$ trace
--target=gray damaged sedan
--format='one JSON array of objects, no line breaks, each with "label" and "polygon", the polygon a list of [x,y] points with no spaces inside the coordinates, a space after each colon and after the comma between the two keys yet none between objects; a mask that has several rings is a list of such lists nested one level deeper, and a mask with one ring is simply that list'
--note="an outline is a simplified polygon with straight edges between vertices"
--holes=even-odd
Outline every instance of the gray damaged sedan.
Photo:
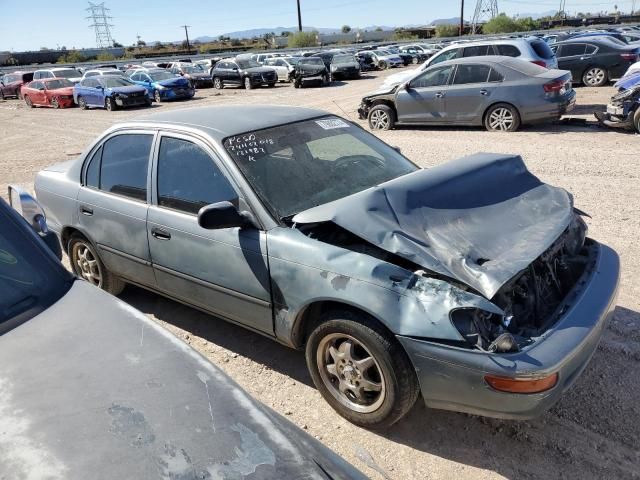
[{"label": "gray damaged sedan", "polygon": [[78,159],[50,167],[37,175],[35,189],[77,275],[116,295],[129,282],[219,316],[295,348],[305,349],[307,364],[315,385],[335,410],[354,423],[369,427],[385,427],[402,418],[420,394],[429,407],[507,418],[531,418],[553,405],[584,369],[595,350],[614,306],[620,264],[615,251],[587,237],[587,228],[569,193],[539,181],[516,155],[478,154],[424,170],[354,123],[318,110],[270,106],[220,106],[159,113],[109,128]]}]

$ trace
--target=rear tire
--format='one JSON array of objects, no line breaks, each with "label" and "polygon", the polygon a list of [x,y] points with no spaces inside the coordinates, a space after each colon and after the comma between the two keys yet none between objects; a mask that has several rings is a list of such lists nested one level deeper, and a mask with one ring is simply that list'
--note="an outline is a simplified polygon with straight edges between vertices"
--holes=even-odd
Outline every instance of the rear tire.
[{"label": "rear tire", "polygon": [[24,96],[24,98],[26,105],[30,108],[34,108],[32,101],[28,95]]},{"label": "rear tire", "polygon": [[598,67],[589,67],[583,74],[582,81],[583,79],[583,84],[589,87],[599,87],[605,85],[608,81],[608,72],[604,68]]},{"label": "rear tire", "polygon": [[106,110],[111,112],[112,111],[116,110],[116,106],[114,101],[112,97],[109,97],[105,98],[105,106]]},{"label": "rear tire", "polygon": [[383,61],[380,61],[378,65],[380,70],[386,70],[387,68],[387,63]]},{"label": "rear tire", "polygon": [[85,110],[89,107],[88,106],[85,98],[83,97],[78,97],[78,105],[80,109]]},{"label": "rear tire", "polygon": [[395,113],[392,108],[386,105],[376,105],[369,111],[368,118],[368,123],[371,130],[390,130],[394,128],[395,124]]},{"label": "rear tire", "polygon": [[638,107],[635,112],[634,117],[634,124],[636,132],[640,134],[640,107]]},{"label": "rear tire", "polygon": [[222,79],[218,77],[215,77],[214,80],[214,88],[218,90],[222,90],[224,86],[223,83]]},{"label": "rear tire", "polygon": [[249,77],[245,77],[244,82],[243,80],[244,87],[246,90],[250,90],[253,89],[253,86]]},{"label": "rear tire", "polygon": [[72,270],[80,278],[81,278],[113,295],[117,295],[121,293],[126,285],[124,281],[109,271],[106,268],[97,254],[95,248],[86,238],[79,234],[74,234],[71,238],[69,242],[67,251]]},{"label": "rear tire", "polygon": [[52,98],[50,103],[51,105],[54,109],[58,109],[60,106],[58,101],[56,97]]},{"label": "rear tire", "polygon": [[162,98],[159,90],[155,90],[154,93],[154,99],[156,103],[160,103],[162,102]]},{"label": "rear tire", "polygon": [[367,428],[386,428],[397,422],[412,408],[419,394],[419,386],[414,369],[406,353],[398,341],[372,318],[347,311],[332,311],[322,316],[319,325],[311,332],[306,345],[306,362],[312,378],[317,389],[334,410],[352,423]]},{"label": "rear tire", "polygon": [[520,116],[518,110],[512,105],[504,103],[499,103],[490,107],[485,114],[484,122],[485,128],[489,131],[497,131],[512,132],[518,130],[520,123]]}]

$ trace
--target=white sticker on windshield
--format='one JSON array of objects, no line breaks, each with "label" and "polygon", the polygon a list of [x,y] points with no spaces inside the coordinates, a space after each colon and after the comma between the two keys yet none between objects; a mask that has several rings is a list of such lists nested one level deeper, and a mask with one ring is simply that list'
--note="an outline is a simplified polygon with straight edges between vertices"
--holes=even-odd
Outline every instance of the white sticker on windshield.
[{"label": "white sticker on windshield", "polygon": [[324,129],[327,130],[341,128],[348,128],[349,124],[342,120],[337,118],[335,119],[329,119],[317,120],[316,123]]}]

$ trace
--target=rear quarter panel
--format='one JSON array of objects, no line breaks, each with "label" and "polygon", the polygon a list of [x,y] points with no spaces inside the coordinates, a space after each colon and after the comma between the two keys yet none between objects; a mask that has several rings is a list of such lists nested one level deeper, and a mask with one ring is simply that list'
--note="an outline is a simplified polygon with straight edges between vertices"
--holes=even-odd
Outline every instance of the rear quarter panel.
[{"label": "rear quarter panel", "polygon": [[[77,215],[76,200],[79,189],[79,180],[71,177],[65,168],[60,168],[55,170],[51,169],[44,170],[38,173],[35,180],[35,190],[37,198],[45,210],[48,225],[55,233],[60,234],[63,227],[77,224]],[[60,165],[60,167],[68,167],[76,161],[72,161]]]}]

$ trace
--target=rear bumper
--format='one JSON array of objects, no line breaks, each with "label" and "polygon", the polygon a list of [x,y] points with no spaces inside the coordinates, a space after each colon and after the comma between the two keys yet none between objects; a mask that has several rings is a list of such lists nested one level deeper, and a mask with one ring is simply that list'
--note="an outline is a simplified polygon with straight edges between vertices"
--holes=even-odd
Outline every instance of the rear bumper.
[{"label": "rear bumper", "polygon": [[557,120],[574,109],[576,104],[576,94],[575,90],[573,90],[561,98],[556,100],[546,101],[539,105],[525,109],[521,114],[523,123],[533,123]]},{"label": "rear bumper", "polygon": [[[596,244],[598,249],[596,258],[590,269],[582,278],[569,296],[566,311],[557,323],[531,346],[520,352],[509,354],[493,354],[453,347],[406,337],[397,337],[407,351],[417,372],[423,397],[428,407],[469,413],[499,418],[522,419],[532,418],[539,415],[556,403],[564,391],[570,387],[586,366],[594,353],[615,306],[620,267],[618,255],[609,247]],[[518,394],[501,392],[493,389],[483,379],[488,374],[506,377],[535,378],[546,376],[558,372],[558,383],[552,388],[544,392],[532,394]]]}]

